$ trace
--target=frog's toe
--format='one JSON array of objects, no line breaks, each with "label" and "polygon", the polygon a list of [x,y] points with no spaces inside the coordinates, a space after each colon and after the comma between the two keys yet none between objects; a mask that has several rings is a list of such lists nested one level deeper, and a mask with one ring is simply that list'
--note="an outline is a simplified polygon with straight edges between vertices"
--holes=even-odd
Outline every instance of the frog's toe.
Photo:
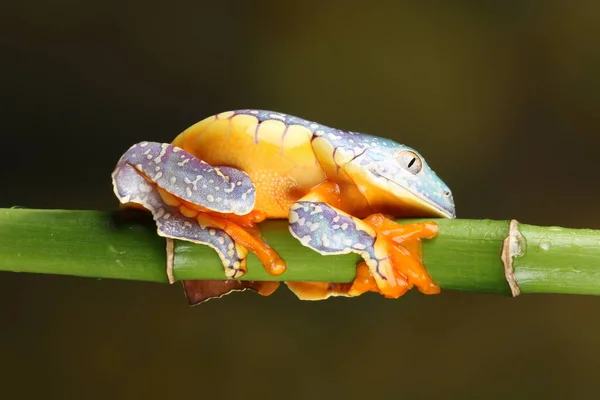
[{"label": "frog's toe", "polygon": [[401,244],[393,243],[391,253],[394,266],[397,272],[412,285],[414,284],[421,293],[428,294],[438,294],[441,290],[439,286],[433,281],[423,263],[421,255],[422,252],[420,239],[412,241],[406,241]]},{"label": "frog's toe", "polygon": [[396,287],[408,286],[406,290],[410,289],[413,285],[417,287],[419,291],[425,294],[436,294],[440,292],[439,286],[433,281],[422,262],[422,246],[421,239],[425,238],[429,239],[435,237],[438,231],[437,225],[432,222],[415,223],[403,225],[396,222],[379,214],[375,214],[365,219],[368,224],[374,228],[377,233],[377,240],[375,246],[375,253],[380,255],[387,254],[388,263],[373,270],[376,281],[378,277],[376,271],[383,271],[386,277],[385,282],[378,282],[383,294],[393,296],[402,290],[393,288],[394,285],[388,285],[392,281],[389,277],[393,275],[396,277]]},{"label": "frog's toe", "polygon": [[363,258],[376,285],[377,289],[371,291],[376,291],[388,298],[397,298],[405,294],[412,286],[408,281],[405,276],[400,273],[396,267],[394,258],[390,251],[389,243],[385,238],[377,237],[374,246],[363,253]]},{"label": "frog's toe", "polygon": [[379,289],[375,280],[366,262],[362,261],[357,264],[356,271],[356,275],[354,280],[348,290],[349,295],[353,296],[357,296],[367,292],[379,292]]},{"label": "frog's toe", "polygon": [[246,264],[246,257],[235,261],[226,265],[224,262],[225,269],[225,273],[226,277],[230,279],[234,279],[242,277],[247,271]]}]

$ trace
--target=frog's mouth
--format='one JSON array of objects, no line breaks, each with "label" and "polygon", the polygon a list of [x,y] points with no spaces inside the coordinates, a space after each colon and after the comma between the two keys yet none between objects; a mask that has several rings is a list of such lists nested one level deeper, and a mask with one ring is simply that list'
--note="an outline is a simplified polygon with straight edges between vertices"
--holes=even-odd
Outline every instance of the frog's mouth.
[{"label": "frog's mouth", "polygon": [[[452,219],[456,217],[455,209],[452,202],[449,206],[441,204],[426,196],[408,188],[381,174],[377,171],[369,168],[368,170],[376,180],[383,181],[386,183],[381,188],[383,192],[391,192],[394,198],[398,199],[412,209],[419,210],[429,215],[443,217]],[[370,199],[367,200],[371,203]]]}]

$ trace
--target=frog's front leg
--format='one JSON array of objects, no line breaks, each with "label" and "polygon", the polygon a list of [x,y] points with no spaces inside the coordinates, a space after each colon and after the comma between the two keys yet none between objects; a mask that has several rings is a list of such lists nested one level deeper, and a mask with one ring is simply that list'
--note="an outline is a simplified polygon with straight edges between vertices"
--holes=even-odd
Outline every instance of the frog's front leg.
[{"label": "frog's front leg", "polygon": [[332,296],[355,296],[368,291],[379,292],[388,298],[398,298],[414,285],[422,292],[428,294],[439,293],[439,288],[432,280],[421,262],[420,239],[434,237],[437,233],[437,225],[430,223],[400,225],[380,214],[374,214],[363,220],[354,217],[338,209],[341,202],[339,188],[334,182],[327,182],[318,186],[291,207],[289,218],[290,231],[302,244],[324,255],[357,253],[365,260],[358,265],[356,280],[351,284],[340,284],[301,282],[289,282],[288,286],[302,299],[322,299]]},{"label": "frog's front leg", "polygon": [[[176,147],[165,144],[143,142],[133,146],[123,155],[112,175],[114,192],[122,204],[138,206],[150,211],[156,223],[158,234],[164,237],[189,241],[210,246],[217,252],[225,268],[225,273],[228,278],[238,278],[246,272],[247,247],[240,243],[226,231],[210,224],[205,224],[202,215],[208,213],[216,208],[220,211],[230,211],[242,214],[231,216],[240,222],[249,226],[247,235],[253,238],[252,244],[261,243],[250,225],[262,215],[251,212],[254,197],[249,195],[250,205],[242,204],[233,197],[238,190],[250,195],[253,184],[245,174],[231,168],[214,168]],[[189,303],[195,304],[213,297],[219,297],[234,290],[252,289],[264,295],[270,294],[277,288],[277,284],[272,282],[234,281],[191,281],[183,281]],[[211,184],[222,185],[223,195],[213,194],[215,190],[202,183],[202,179]],[[232,221],[233,231],[237,233],[237,225]],[[171,270],[166,272],[172,281]],[[243,197],[237,192],[238,199]],[[210,205],[216,201],[216,205]]]}]

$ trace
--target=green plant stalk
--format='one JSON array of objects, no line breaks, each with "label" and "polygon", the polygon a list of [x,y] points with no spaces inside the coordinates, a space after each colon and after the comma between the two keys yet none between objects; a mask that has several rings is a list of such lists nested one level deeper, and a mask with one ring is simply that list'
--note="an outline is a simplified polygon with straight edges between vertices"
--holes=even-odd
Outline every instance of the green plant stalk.
[{"label": "green plant stalk", "polygon": [[[147,214],[128,211],[109,212],[69,210],[0,209],[0,271],[71,275],[84,277],[124,279],[167,283],[165,271],[166,241],[157,235],[155,226]],[[600,231],[595,230],[546,227],[520,224],[519,228],[526,244],[523,255],[514,257],[513,265],[515,278],[521,293],[551,293],[600,294]],[[500,257],[504,240],[508,233],[509,221],[438,219],[440,232],[436,239],[423,241],[424,262],[433,279],[444,289],[449,289],[504,294],[511,294],[505,275],[504,265]],[[267,242],[288,262],[288,272],[274,278],[266,273],[255,256],[251,254],[248,261],[248,273],[241,279],[250,280],[274,280],[347,282],[353,279],[358,256],[353,254],[340,256],[322,256],[303,246],[289,234],[286,221],[269,221],[259,225]],[[209,247],[176,240],[174,248],[174,275],[176,280],[189,279],[224,279],[223,268],[215,252]],[[410,219],[399,222],[413,222],[419,220]]]}]

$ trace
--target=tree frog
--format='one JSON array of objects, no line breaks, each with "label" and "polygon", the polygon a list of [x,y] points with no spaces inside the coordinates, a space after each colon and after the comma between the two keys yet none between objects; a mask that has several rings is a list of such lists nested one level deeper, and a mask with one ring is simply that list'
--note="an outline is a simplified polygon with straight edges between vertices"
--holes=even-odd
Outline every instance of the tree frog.
[{"label": "tree frog", "polygon": [[[398,298],[415,285],[424,294],[439,294],[440,288],[431,278],[421,261],[420,240],[434,238],[439,230],[434,222],[401,225],[393,217],[455,217],[455,206],[451,191],[416,150],[388,139],[330,127],[274,111],[244,109],[216,114],[197,123],[180,133],[171,143],[143,142],[135,144],[123,154],[112,175],[114,191],[121,204],[144,208],[152,213],[159,235],[211,246],[219,254],[227,278],[239,278],[245,273],[248,251],[256,255],[268,273],[278,275],[286,272],[286,263],[261,236],[256,224],[267,219],[288,219],[290,232],[300,243],[325,256],[354,252],[361,256],[355,280],[346,284],[319,282],[285,282],[300,299],[319,300],[334,296],[357,296],[368,291],[379,293],[388,298]],[[182,282],[191,305],[237,290],[251,289],[263,295],[270,295],[280,283],[226,279],[222,281],[191,280]]]}]

